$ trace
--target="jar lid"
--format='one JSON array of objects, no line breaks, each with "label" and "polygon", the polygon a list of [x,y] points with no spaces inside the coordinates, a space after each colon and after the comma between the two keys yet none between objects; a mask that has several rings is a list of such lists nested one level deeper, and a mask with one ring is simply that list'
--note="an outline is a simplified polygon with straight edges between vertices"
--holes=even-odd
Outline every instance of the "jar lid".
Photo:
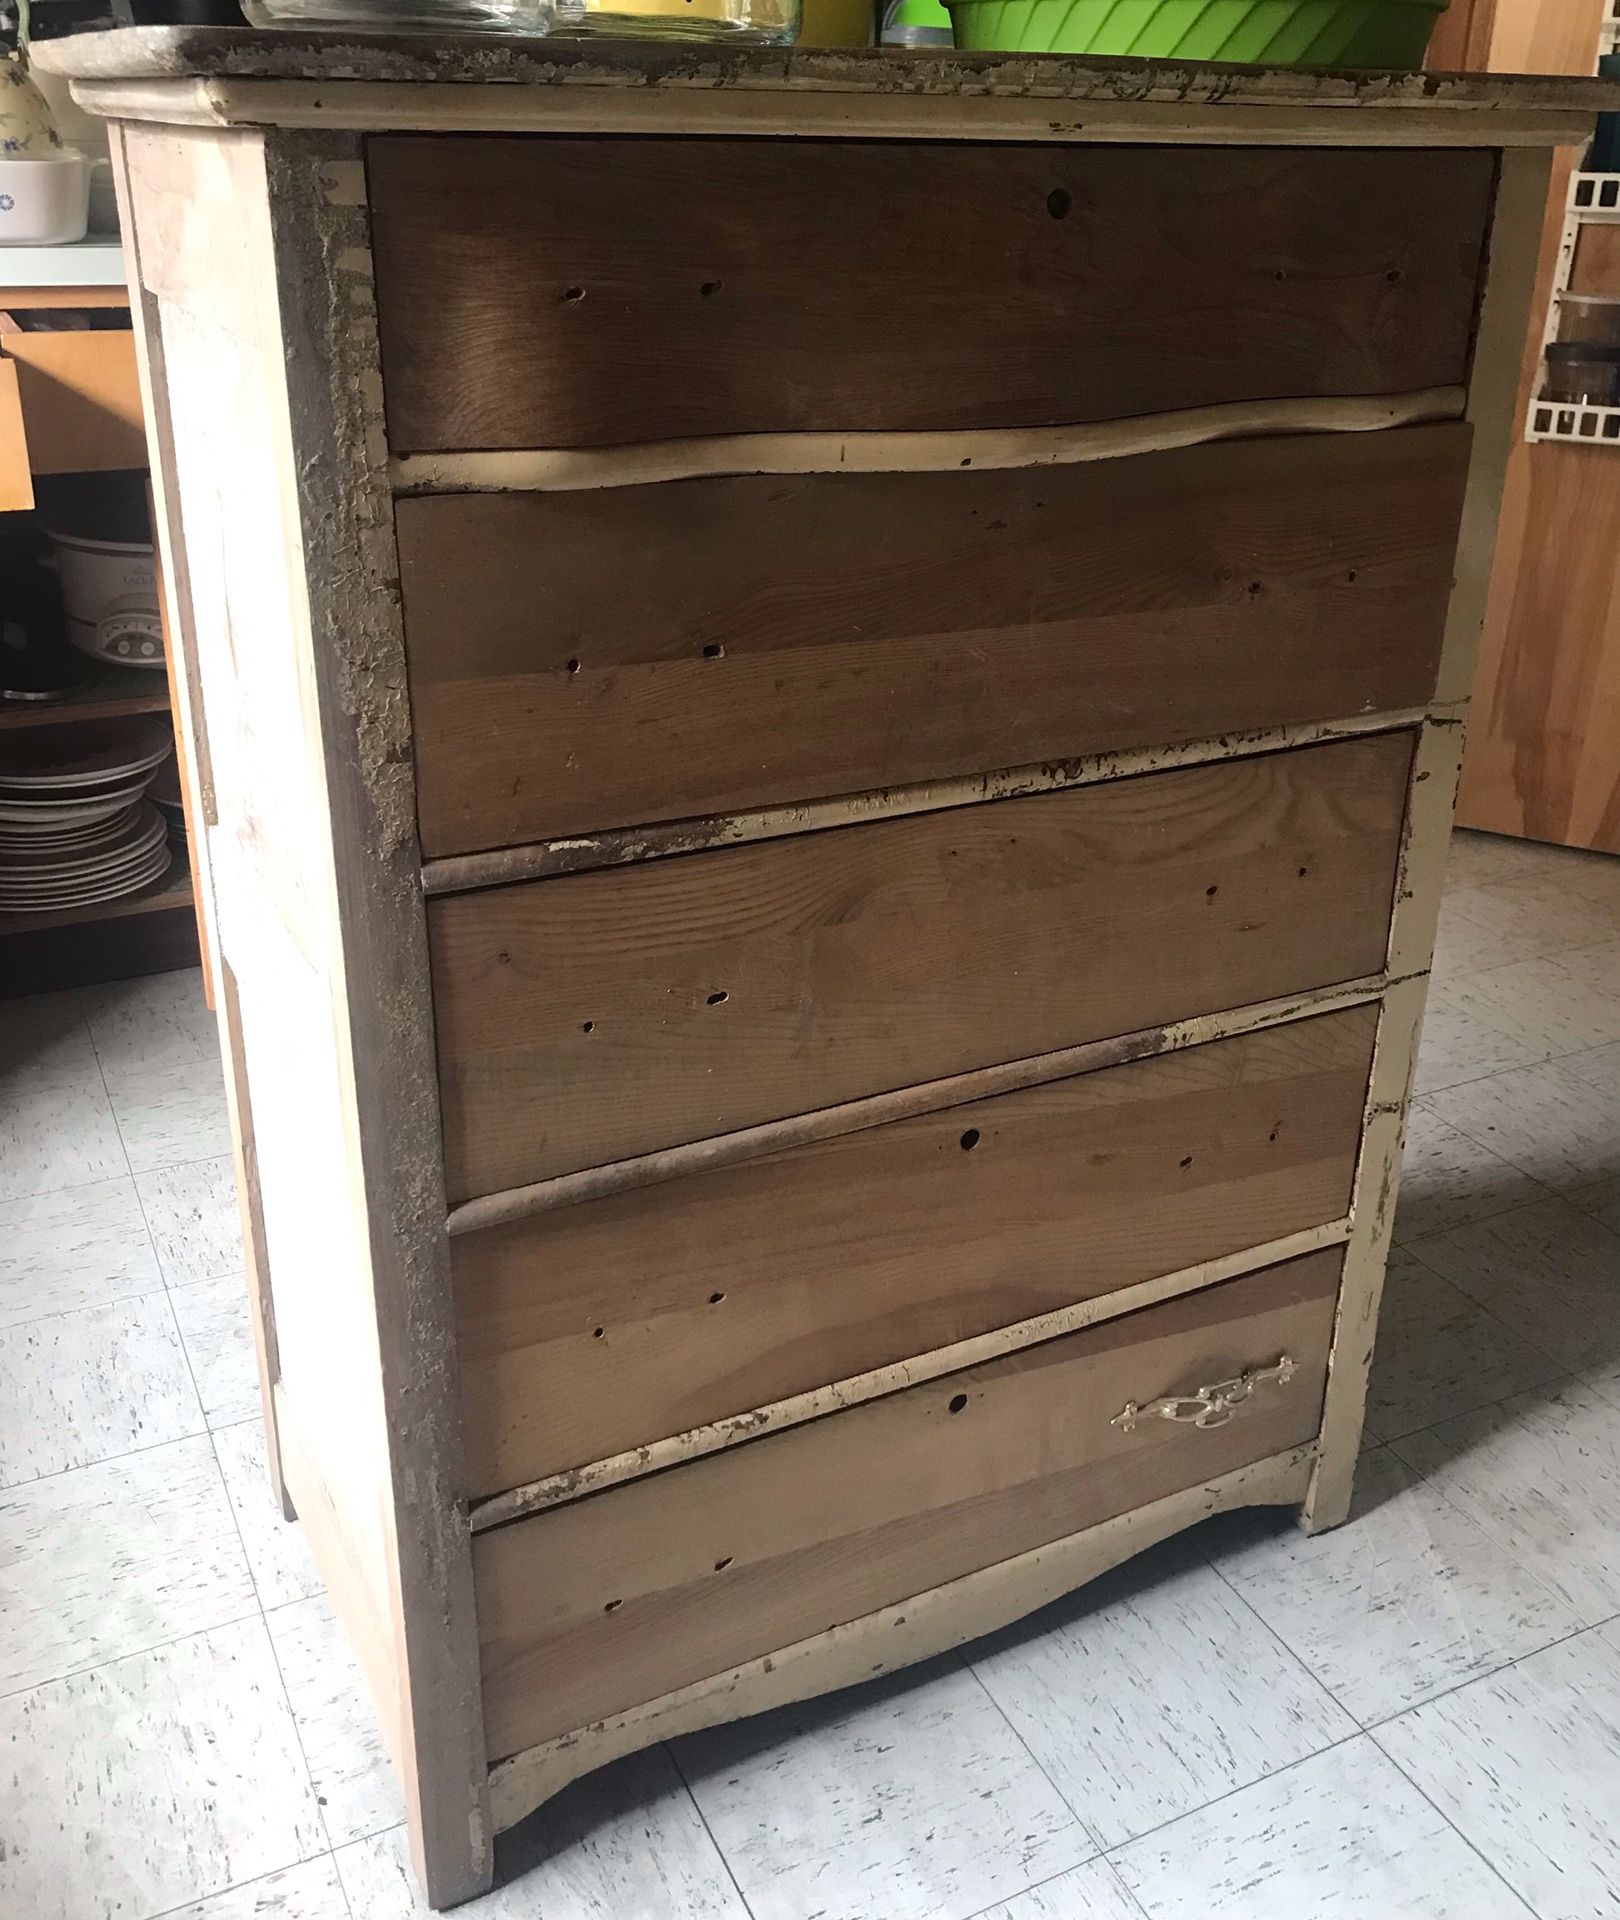
[{"label": "jar lid", "polygon": [[1569,341],[1550,343],[1546,349],[1546,360],[1556,364],[1584,363],[1620,363],[1620,344]]}]

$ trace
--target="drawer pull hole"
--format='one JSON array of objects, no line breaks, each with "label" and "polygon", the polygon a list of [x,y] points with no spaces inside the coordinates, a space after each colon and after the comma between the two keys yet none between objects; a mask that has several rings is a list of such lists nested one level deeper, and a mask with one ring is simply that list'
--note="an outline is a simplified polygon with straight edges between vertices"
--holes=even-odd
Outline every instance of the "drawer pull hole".
[{"label": "drawer pull hole", "polygon": [[1180,1160],[1179,1165],[1181,1169],[1185,1170],[1191,1168],[1194,1163],[1194,1156],[1188,1155]]},{"label": "drawer pull hole", "polygon": [[1215,898],[1218,894],[1219,890],[1218,884],[1212,884],[1206,888],[1206,898],[1211,899]]},{"label": "drawer pull hole", "polygon": [[700,297],[709,298],[719,291],[722,285],[719,279],[702,282],[699,289]]},{"label": "drawer pull hole", "polygon": [[611,1613],[621,1607],[623,1603],[622,1599],[616,1598],[606,1603],[603,1609],[605,1613]]},{"label": "drawer pull hole", "polygon": [[729,1567],[733,1562],[733,1556],[725,1556],[714,1562],[714,1571],[718,1573],[723,1571]]},{"label": "drawer pull hole", "polygon": [[1228,1425],[1261,1385],[1269,1382],[1285,1387],[1299,1369],[1290,1356],[1285,1354],[1270,1366],[1248,1370],[1235,1377],[1141,1404],[1131,1401],[1109,1423],[1130,1433],[1143,1421],[1158,1418],[1207,1430]]},{"label": "drawer pull hole", "polygon": [[571,657],[566,662],[566,671],[570,674],[577,674],[581,669],[581,661],[576,657]]},{"label": "drawer pull hole", "polygon": [[976,1128],[969,1128],[960,1136],[960,1146],[963,1151],[970,1151],[979,1143],[981,1136],[980,1131]]},{"label": "drawer pull hole", "polygon": [[710,659],[722,658],[725,650],[722,643],[715,642],[705,644],[701,650],[703,657]]},{"label": "drawer pull hole", "polygon": [[720,1304],[726,1297],[724,1291],[714,1291],[709,1297],[709,1305],[715,1305]]},{"label": "drawer pull hole", "polygon": [[594,1032],[595,1022],[590,1019],[582,1023],[581,1031],[586,1034]]},{"label": "drawer pull hole", "polygon": [[586,290],[581,286],[567,286],[560,295],[563,303],[576,303],[584,298]]},{"label": "drawer pull hole", "polygon": [[948,1411],[953,1414],[958,1413],[967,1407],[968,1396],[964,1393],[958,1393],[951,1398],[948,1404]]},{"label": "drawer pull hole", "polygon": [[718,990],[707,995],[707,1005],[714,1006],[724,1003],[729,997],[727,990]]},{"label": "drawer pull hole", "polygon": [[1068,190],[1060,187],[1053,190],[1047,195],[1046,204],[1049,215],[1054,219],[1061,220],[1067,216],[1072,206],[1072,196]]},{"label": "drawer pull hole", "polygon": [[593,1331],[593,1338],[600,1339],[604,1337],[605,1333],[605,1328],[601,1326],[597,1326]]}]

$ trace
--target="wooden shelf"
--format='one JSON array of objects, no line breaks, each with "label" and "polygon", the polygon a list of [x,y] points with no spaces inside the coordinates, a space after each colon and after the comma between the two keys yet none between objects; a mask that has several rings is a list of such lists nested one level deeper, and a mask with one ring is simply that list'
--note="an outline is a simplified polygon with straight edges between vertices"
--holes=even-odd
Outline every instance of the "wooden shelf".
[{"label": "wooden shelf", "polygon": [[188,857],[183,849],[175,848],[175,861],[168,872],[144,889],[110,901],[49,912],[0,912],[0,938],[56,930],[68,927],[83,927],[182,908],[190,912],[193,902],[192,883]]},{"label": "wooden shelf", "polygon": [[121,242],[116,235],[96,234],[74,243],[49,246],[7,248],[0,257],[0,290],[6,295],[42,289],[63,296],[63,304],[79,304],[86,292],[114,291],[124,295],[126,274]]},{"label": "wooden shelf", "polygon": [[35,702],[0,700],[0,731],[149,713],[167,714],[170,710],[166,675],[150,669],[103,667],[82,687],[63,700]]}]

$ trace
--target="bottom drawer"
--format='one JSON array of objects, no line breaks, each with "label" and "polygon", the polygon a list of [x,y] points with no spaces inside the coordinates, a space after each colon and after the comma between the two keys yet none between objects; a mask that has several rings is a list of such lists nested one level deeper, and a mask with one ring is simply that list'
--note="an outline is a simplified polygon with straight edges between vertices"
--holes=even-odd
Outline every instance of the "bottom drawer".
[{"label": "bottom drawer", "polygon": [[[493,1761],[1313,1438],[1319,1423],[1342,1256],[1335,1248],[1244,1277],[479,1535],[473,1543],[488,1752]],[[1273,1366],[1286,1357],[1292,1367],[1259,1382],[1225,1421],[1208,1427],[1124,1410]]]}]

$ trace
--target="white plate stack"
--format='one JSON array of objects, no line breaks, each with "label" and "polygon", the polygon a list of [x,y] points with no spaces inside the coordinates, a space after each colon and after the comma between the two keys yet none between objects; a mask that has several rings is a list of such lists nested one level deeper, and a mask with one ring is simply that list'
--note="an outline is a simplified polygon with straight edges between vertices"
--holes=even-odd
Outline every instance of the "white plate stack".
[{"label": "white plate stack", "polygon": [[166,819],[144,796],[154,771],[171,751],[172,733],[166,721],[134,719],[88,723],[71,729],[42,728],[5,742],[0,752],[0,913],[54,912],[108,902],[150,887],[168,872],[172,859]]}]

